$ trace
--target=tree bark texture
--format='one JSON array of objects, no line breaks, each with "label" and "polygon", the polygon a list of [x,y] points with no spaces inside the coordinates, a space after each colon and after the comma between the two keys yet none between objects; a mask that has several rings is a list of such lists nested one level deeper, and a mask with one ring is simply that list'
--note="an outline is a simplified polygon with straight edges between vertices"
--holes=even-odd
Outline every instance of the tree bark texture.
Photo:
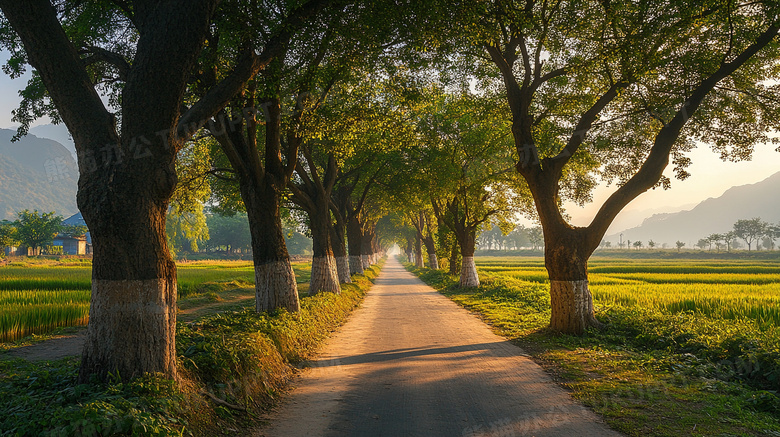
[{"label": "tree bark texture", "polygon": [[422,253],[422,242],[419,233],[418,233],[415,239],[415,263],[416,267],[421,268],[425,267],[424,263],[424,259]]},{"label": "tree bark texture", "polygon": [[459,274],[459,268],[461,267],[461,263],[459,259],[460,255],[459,250],[457,244],[453,244],[449,260],[449,274],[454,276]]},{"label": "tree bark texture", "polygon": [[545,262],[551,282],[551,319],[550,326],[554,331],[578,335],[583,334],[589,327],[602,327],[601,323],[596,319],[588,284],[587,261],[593,250],[580,233],[573,229],[569,229],[548,225],[545,235]]},{"label": "tree bark texture", "polygon": [[342,223],[336,222],[330,226],[332,247],[337,266],[337,275],[340,283],[351,283],[349,260],[347,252],[345,237],[345,228]]},{"label": "tree bark texture", "polygon": [[349,260],[350,274],[364,274],[363,264],[361,256],[362,246],[362,227],[355,213],[351,215],[347,222],[348,246],[350,259]]},{"label": "tree bark texture", "polygon": [[463,287],[478,287],[480,283],[474,260],[474,255],[476,244],[476,232],[473,230],[467,230],[460,235],[456,231],[456,236],[458,236],[458,241],[462,258],[459,285]]},{"label": "tree bark texture", "polygon": [[361,254],[363,265],[364,270],[370,268],[373,263],[372,261],[373,247],[372,241],[373,233],[371,229],[366,229],[368,230],[364,230],[363,237],[361,243]]},{"label": "tree bark texture", "polygon": [[439,269],[438,259],[436,253],[434,239],[432,235],[428,233],[423,240],[428,254],[429,262],[429,268],[437,270]]},{"label": "tree bark texture", "polygon": [[573,281],[560,281],[552,280],[550,284],[552,313],[550,327],[554,331],[579,335],[585,332],[588,327],[597,327],[602,325],[595,318],[592,299],[587,280]]},{"label": "tree bark texture", "polygon": [[172,378],[176,377],[175,329],[176,321],[176,279],[171,280],[162,279],[138,280],[93,280],[88,332],[82,355],[82,364],[79,371],[79,379],[87,383],[93,375],[102,380],[114,377],[126,380],[148,373],[153,368]]},{"label": "tree bark texture", "polygon": [[319,207],[309,212],[313,244],[313,254],[312,269],[309,296],[322,292],[327,292],[340,293],[339,277],[337,265],[331,245],[331,234],[330,211],[327,205],[327,199],[323,202],[317,202]]},{"label": "tree bark texture", "polygon": [[324,292],[329,292],[339,294],[341,290],[338,280],[337,264],[335,258],[331,255],[317,256],[313,257],[312,264],[310,284],[309,295],[315,295]]},{"label": "tree bark texture", "polygon": [[459,282],[459,287],[478,287],[480,283],[475,263],[473,256],[464,256],[462,260],[462,264]]},{"label": "tree bark texture", "polygon": [[[300,308],[299,300],[297,294],[297,282],[289,258],[285,260],[270,261],[262,264],[258,264],[256,259],[254,268],[256,283],[255,287],[256,295],[256,312],[265,312],[280,308],[284,308],[291,312],[298,312]],[[295,295],[292,295],[291,291],[295,291]]]},{"label": "tree bark texture", "polygon": [[256,294],[256,307],[259,312],[284,308],[291,312],[298,312],[300,308],[297,285],[286,246],[280,212],[280,189],[268,181],[259,187],[253,183],[254,177],[242,183],[242,198],[246,207],[250,228],[256,280],[255,286]]},{"label": "tree bark texture", "polygon": [[429,266],[431,269],[438,270],[439,268],[438,260],[437,256],[435,252],[429,252],[428,256],[429,258]]}]

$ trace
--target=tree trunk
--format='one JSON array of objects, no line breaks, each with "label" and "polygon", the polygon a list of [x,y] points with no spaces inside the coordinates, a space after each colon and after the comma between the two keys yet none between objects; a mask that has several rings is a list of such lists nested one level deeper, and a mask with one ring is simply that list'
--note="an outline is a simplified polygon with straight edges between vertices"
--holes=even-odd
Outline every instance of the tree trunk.
[{"label": "tree trunk", "polygon": [[433,236],[429,234],[423,240],[428,254],[429,262],[429,268],[436,270],[440,269],[439,268],[438,260],[435,249],[435,245],[434,241]]},{"label": "tree trunk", "polygon": [[286,247],[280,213],[280,193],[269,183],[264,183],[265,187],[259,187],[251,181],[257,180],[251,177],[241,182],[241,191],[246,210],[251,235],[255,275],[256,309],[258,313],[283,308],[291,312],[298,312],[300,308],[296,278],[292,269],[289,254]]},{"label": "tree trunk", "polygon": [[372,235],[373,262],[373,264],[379,264],[380,259],[383,255],[383,250],[379,243],[377,233],[374,231]]},{"label": "tree trunk", "polygon": [[313,240],[313,255],[309,295],[313,295],[323,292],[341,293],[340,287],[337,266],[330,239],[331,233],[330,212],[325,198],[318,207],[317,211],[309,214],[311,229]]},{"label": "tree trunk", "polygon": [[429,258],[429,268],[436,270],[440,269],[439,268],[438,260],[437,256],[435,252],[429,252],[428,256]]},{"label": "tree trunk", "polygon": [[361,255],[362,245],[362,227],[357,217],[353,213],[347,222],[348,246],[349,252],[349,263],[350,273],[363,275],[364,273],[363,264]]},{"label": "tree trunk", "polygon": [[462,265],[460,274],[459,287],[478,287],[480,283],[474,260],[475,244],[475,231],[467,231],[459,240],[460,247],[462,255]]},{"label": "tree trunk", "polygon": [[580,335],[590,327],[599,327],[604,326],[596,319],[591,294],[589,290],[587,271],[587,262],[590,252],[582,247],[585,243],[572,232],[563,232],[559,229],[555,236],[545,237],[545,262],[550,279],[551,295],[551,317],[550,328],[554,331],[571,334]]},{"label": "tree trunk", "polygon": [[460,261],[459,257],[460,257],[459,249],[457,244],[453,244],[449,260],[449,274],[454,276],[459,274]]},{"label": "tree trunk", "polygon": [[372,264],[371,260],[372,250],[372,234],[370,230],[366,230],[363,234],[363,237],[361,243],[361,257],[364,270],[370,268]]},{"label": "tree trunk", "polygon": [[[90,316],[78,380],[87,383],[93,375],[100,380],[107,380],[110,374],[126,380],[152,372],[160,372],[170,378],[176,378],[175,328],[176,324],[176,269],[166,243],[165,220],[169,198],[175,184],[173,162],[160,160],[154,169],[144,168],[135,161],[114,173],[114,178],[108,183],[83,175],[79,180],[78,205],[93,236],[94,246]],[[164,173],[164,178],[154,177]]]},{"label": "tree trunk", "polygon": [[337,267],[337,274],[340,283],[351,283],[350,269],[346,246],[345,243],[345,229],[337,223],[330,226],[332,247]]},{"label": "tree trunk", "polygon": [[422,240],[418,232],[415,239],[415,263],[416,267],[421,268],[425,267],[423,258],[422,253]]}]

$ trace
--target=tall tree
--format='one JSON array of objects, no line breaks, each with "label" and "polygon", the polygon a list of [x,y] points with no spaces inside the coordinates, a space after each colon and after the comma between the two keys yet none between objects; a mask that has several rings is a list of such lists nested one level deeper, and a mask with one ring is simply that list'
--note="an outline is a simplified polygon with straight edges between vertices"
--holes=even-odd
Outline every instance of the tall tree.
[{"label": "tall tree", "polygon": [[12,222],[2,221],[0,224],[0,255],[3,256],[6,254],[4,252],[5,248],[15,246],[19,244],[17,236],[18,229]]},{"label": "tall tree", "polygon": [[[273,43],[286,47],[262,74],[249,84],[245,92],[236,98],[210,122],[209,130],[221,147],[237,182],[241,201],[240,208],[246,211],[252,239],[252,250],[255,272],[256,310],[260,312],[283,308],[296,313],[300,308],[296,283],[283,233],[280,209],[284,193],[295,166],[300,140],[298,125],[304,112],[306,82],[314,72],[322,59],[321,52],[311,57],[315,60],[291,74],[287,67],[290,61],[287,47],[293,44],[293,34],[289,32]],[[287,127],[283,126],[282,119],[286,116],[289,120]],[[311,50],[305,44],[298,49]],[[279,22],[277,26],[286,26],[285,22]],[[215,83],[216,74],[209,78]],[[284,114],[286,105],[290,109]]]},{"label": "tall tree", "polygon": [[[106,379],[110,374],[126,379],[154,371],[176,378],[175,330],[176,312],[176,270],[166,245],[165,216],[176,181],[174,162],[177,153],[200,125],[218,112],[254,75],[275,58],[283,47],[274,43],[263,47],[247,42],[244,51],[233,50],[232,66],[201,98],[184,101],[185,90],[192,80],[198,78],[198,60],[204,42],[209,35],[219,0],[172,1],[58,2],[56,7],[47,0],[18,1],[2,0],[0,9],[14,33],[4,41],[14,54],[13,66],[21,69],[26,61],[36,69],[33,85],[42,85],[24,102],[32,115],[21,121],[29,123],[33,117],[47,111],[66,124],[75,142],[80,172],[78,204],[93,237],[94,251],[90,321],[79,373],[79,380]],[[290,13],[289,26],[280,26],[278,34],[289,32],[327,1],[309,0]],[[223,2],[224,13],[239,23],[244,17],[231,2]],[[97,91],[109,87],[113,113],[106,108]]]},{"label": "tall tree", "polygon": [[758,241],[761,237],[766,235],[768,224],[764,222],[759,218],[754,218],[752,219],[746,219],[738,220],[733,226],[733,231],[735,236],[742,239],[748,246],[748,251],[751,251],[752,243]]},{"label": "tall tree", "polygon": [[51,243],[56,235],[62,230],[62,225],[63,217],[55,214],[54,212],[44,213],[40,213],[36,210],[33,211],[25,210],[18,213],[18,219],[13,223],[17,230],[15,238],[22,244],[32,249],[34,254],[40,254],[40,249],[44,246]]},{"label": "tall tree", "polygon": [[460,286],[479,286],[479,281],[474,260],[477,234],[489,220],[507,221],[521,203],[522,187],[515,183],[508,135],[495,135],[494,129],[507,121],[502,118],[501,101],[490,95],[476,96],[464,90],[449,94],[433,87],[429,90],[430,102],[419,108],[417,125],[420,133],[420,144],[409,157],[417,164],[408,164],[417,177],[426,180],[420,185],[424,188],[437,218],[455,234],[462,257]]},{"label": "tall tree", "polygon": [[313,294],[321,292],[341,293],[340,285],[336,261],[332,246],[332,221],[330,209],[332,192],[335,184],[338,167],[335,156],[331,153],[327,154],[325,167],[320,169],[315,161],[312,148],[304,147],[302,153],[304,159],[296,164],[296,172],[300,179],[299,184],[291,183],[290,187],[293,194],[292,200],[308,214],[313,243],[313,254],[310,289],[308,293]]},{"label": "tall tree", "polygon": [[[778,11],[775,2],[701,1],[665,1],[483,2],[466,5],[462,17],[477,28],[460,35],[473,47],[482,48],[477,59],[490,58],[479,73],[489,87],[497,73],[510,109],[517,171],[528,182],[544,232],[546,265],[551,281],[551,329],[579,335],[597,322],[588,285],[587,262],[616,216],[629,202],[650,188],[670,185],[663,173],[671,158],[675,162],[677,177],[685,178],[686,154],[697,139],[709,142],[725,157],[739,158],[748,156],[753,145],[768,140],[766,132],[778,128],[777,106],[773,102],[778,86],[765,81],[774,77],[777,54]],[[587,227],[570,226],[561,208],[563,198],[585,201],[598,173],[607,181],[617,179],[620,187],[607,200]]]}]

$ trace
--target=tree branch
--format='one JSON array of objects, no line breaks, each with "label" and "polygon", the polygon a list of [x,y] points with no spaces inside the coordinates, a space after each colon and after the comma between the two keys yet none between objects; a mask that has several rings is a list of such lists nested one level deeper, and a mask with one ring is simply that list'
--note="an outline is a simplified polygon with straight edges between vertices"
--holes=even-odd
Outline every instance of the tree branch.
[{"label": "tree branch", "polygon": [[720,68],[700,82],[669,123],[662,127],[656,137],[653,145],[647,158],[636,174],[606,200],[587,229],[588,235],[595,241],[591,241],[592,246],[596,247],[598,243],[618,213],[632,200],[656,184],[668,163],[671,150],[686,123],[694,114],[711,90],[715,88],[719,81],[733,73],[763,48],[772,42],[780,30],[780,26],[774,24],[765,31],[749,46],[732,61],[721,65]]},{"label": "tree branch", "polygon": [[86,66],[99,62],[105,62],[115,67],[119,74],[119,79],[123,81],[127,81],[128,76],[131,66],[127,60],[120,54],[95,46],[89,46],[81,52],[92,54],[83,60],[85,66]]}]

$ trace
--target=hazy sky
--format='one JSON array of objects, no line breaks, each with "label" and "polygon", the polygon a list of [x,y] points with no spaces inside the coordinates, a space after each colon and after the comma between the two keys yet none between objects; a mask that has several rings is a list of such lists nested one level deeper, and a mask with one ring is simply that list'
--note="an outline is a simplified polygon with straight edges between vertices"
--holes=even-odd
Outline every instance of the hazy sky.
[{"label": "hazy sky", "polygon": [[[639,224],[642,218],[652,214],[647,211],[660,210],[655,212],[672,212],[690,208],[707,198],[718,197],[729,188],[733,186],[751,184],[761,181],[780,171],[780,152],[775,151],[775,145],[761,145],[756,147],[752,161],[734,162],[725,162],[720,160],[719,155],[711,151],[708,146],[702,145],[689,154],[692,163],[688,170],[691,176],[683,181],[673,179],[673,172],[670,165],[665,172],[666,176],[672,178],[672,188],[668,190],[658,188],[644,193],[627,206],[615,222],[610,232],[619,231]],[[572,223],[576,225],[587,225],[603,202],[616,188],[612,187],[599,187],[594,194],[594,202],[582,208],[568,204],[568,211],[572,218]]]},{"label": "hazy sky", "polygon": [[[780,170],[780,153],[775,151],[772,145],[757,146],[753,159],[748,162],[724,162],[706,146],[699,147],[690,154],[692,165],[688,168],[691,175],[686,181],[672,180],[672,188],[668,190],[658,189],[648,191],[627,206],[615,222],[610,232],[614,232],[637,225],[644,218],[655,212],[669,212],[685,209],[711,197],[717,197],[732,186],[749,184],[759,182]],[[18,91],[26,85],[29,75],[13,80],[3,73],[0,74],[0,127],[5,128],[12,127],[11,111],[16,108],[20,100]],[[599,187],[594,194],[594,202],[583,208],[572,205],[566,206],[574,225],[587,225],[600,206],[615,187],[611,187]],[[0,63],[6,63],[7,52],[0,52]],[[46,124],[49,120],[42,120],[35,124]],[[666,176],[672,176],[671,169],[667,169]]]}]

